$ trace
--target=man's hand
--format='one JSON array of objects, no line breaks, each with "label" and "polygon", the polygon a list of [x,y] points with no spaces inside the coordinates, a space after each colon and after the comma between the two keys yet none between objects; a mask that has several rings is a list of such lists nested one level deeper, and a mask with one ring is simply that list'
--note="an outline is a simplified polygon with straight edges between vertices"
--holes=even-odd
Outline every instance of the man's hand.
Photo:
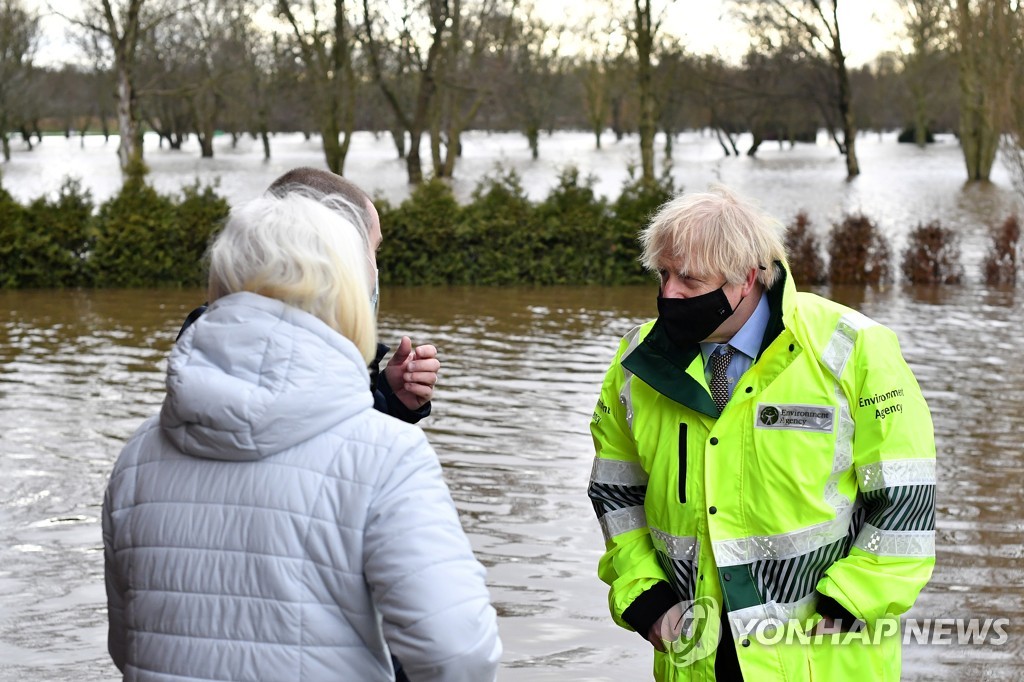
[{"label": "man's hand", "polygon": [[410,410],[418,410],[432,398],[440,367],[436,348],[432,345],[423,345],[413,348],[411,340],[408,336],[403,336],[399,345],[385,367],[385,378],[397,398]]},{"label": "man's hand", "polygon": [[683,609],[677,604],[666,611],[650,628],[647,639],[660,652],[665,652],[665,642],[672,642],[680,638],[684,619]]},{"label": "man's hand", "polygon": [[811,636],[828,635],[833,635],[837,634],[841,631],[840,622],[824,615],[821,620],[814,626],[810,633]]}]

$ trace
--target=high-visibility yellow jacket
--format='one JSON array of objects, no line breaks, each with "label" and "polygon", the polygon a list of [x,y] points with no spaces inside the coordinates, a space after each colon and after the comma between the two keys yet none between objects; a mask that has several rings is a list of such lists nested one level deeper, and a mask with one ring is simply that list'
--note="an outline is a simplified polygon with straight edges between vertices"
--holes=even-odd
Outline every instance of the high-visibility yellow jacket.
[{"label": "high-visibility yellow jacket", "polygon": [[[908,610],[930,577],[934,563],[935,452],[931,419],[919,387],[901,354],[895,333],[847,307],[795,289],[783,267],[783,279],[768,292],[771,315],[759,356],[739,381],[721,415],[710,395],[699,348],[677,349],[654,320],[626,334],[607,373],[591,425],[596,451],[589,492],[607,543],[598,574],[610,586],[609,603],[614,621],[645,636],[655,620],[673,604],[715,603],[726,612],[745,680],[899,680],[900,640],[897,616]],[[656,680],[714,680],[714,654],[697,657],[655,653]],[[843,609],[867,624],[861,632],[808,643],[783,632],[805,633],[825,611]]]}]

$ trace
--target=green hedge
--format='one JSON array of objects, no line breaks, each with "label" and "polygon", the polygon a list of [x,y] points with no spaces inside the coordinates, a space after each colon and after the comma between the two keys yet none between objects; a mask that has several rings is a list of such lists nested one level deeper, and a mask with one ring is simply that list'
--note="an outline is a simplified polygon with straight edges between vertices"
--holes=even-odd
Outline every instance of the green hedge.
[{"label": "green hedge", "polygon": [[449,187],[440,181],[425,182],[405,201],[396,207],[381,199],[376,202],[385,234],[379,257],[382,283],[407,285],[438,284],[500,285],[505,284],[624,284],[650,281],[638,261],[637,233],[657,207],[675,193],[670,182],[629,182],[616,202],[610,203],[593,193],[594,178],[581,178],[574,168],[561,174],[557,185],[542,203],[529,201],[514,171],[501,171],[482,180],[466,205],[458,205]]},{"label": "green hedge", "polygon": [[185,188],[179,196],[163,196],[142,181],[128,181],[118,194],[96,209],[88,192],[83,190],[77,181],[67,179],[54,200],[39,198],[23,208],[0,188],[0,288],[113,287],[171,287],[198,286],[205,283],[203,257],[208,241],[228,212],[228,203],[210,187],[193,186]]},{"label": "green hedge", "polygon": [[[594,194],[594,178],[581,178],[576,169],[568,169],[545,200],[537,204],[528,199],[516,173],[501,170],[481,181],[467,204],[459,205],[447,183],[433,179],[417,187],[408,199],[395,207],[382,199],[376,202],[384,229],[384,240],[379,257],[382,281],[387,284],[420,285],[467,284],[620,284],[650,281],[638,262],[637,233],[654,210],[675,192],[670,182],[629,181],[618,199],[612,203]],[[209,240],[228,213],[228,203],[210,187],[190,186],[176,196],[161,195],[140,178],[130,178],[118,194],[97,207],[78,181],[66,180],[55,198],[41,198],[24,207],[0,188],[0,288],[107,287],[170,287],[201,286],[205,280],[203,256]]]}]

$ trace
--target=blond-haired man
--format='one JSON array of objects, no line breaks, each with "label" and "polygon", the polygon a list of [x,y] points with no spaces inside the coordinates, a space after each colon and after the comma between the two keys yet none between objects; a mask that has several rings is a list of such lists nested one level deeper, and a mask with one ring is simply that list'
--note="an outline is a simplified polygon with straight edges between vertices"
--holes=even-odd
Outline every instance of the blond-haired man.
[{"label": "blond-haired man", "polygon": [[893,332],[847,307],[794,289],[777,221],[728,189],[717,187],[708,192],[682,195],[664,205],[641,235],[644,266],[659,274],[658,318],[634,328],[623,338],[605,378],[591,427],[597,453],[588,490],[607,543],[598,574],[610,586],[609,603],[614,621],[651,641],[656,680],[899,680],[900,672],[899,616],[909,608],[930,577],[934,561],[935,452],[929,411]]}]

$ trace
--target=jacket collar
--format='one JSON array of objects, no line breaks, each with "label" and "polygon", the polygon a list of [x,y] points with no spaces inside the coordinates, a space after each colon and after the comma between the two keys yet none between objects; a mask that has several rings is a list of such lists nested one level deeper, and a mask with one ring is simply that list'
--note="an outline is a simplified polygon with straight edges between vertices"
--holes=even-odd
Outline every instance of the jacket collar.
[{"label": "jacket collar", "polygon": [[[718,418],[720,413],[703,381],[703,361],[697,361],[701,354],[698,342],[686,348],[680,348],[671,342],[660,321],[656,320],[650,331],[641,343],[620,362],[623,367],[659,393],[682,405],[713,418]],[[767,291],[767,295],[770,313],[761,347],[758,353],[758,359],[785,328],[785,320],[791,314],[795,290],[787,269],[782,262],[776,261],[774,265],[779,271],[779,276],[774,286]]]}]

